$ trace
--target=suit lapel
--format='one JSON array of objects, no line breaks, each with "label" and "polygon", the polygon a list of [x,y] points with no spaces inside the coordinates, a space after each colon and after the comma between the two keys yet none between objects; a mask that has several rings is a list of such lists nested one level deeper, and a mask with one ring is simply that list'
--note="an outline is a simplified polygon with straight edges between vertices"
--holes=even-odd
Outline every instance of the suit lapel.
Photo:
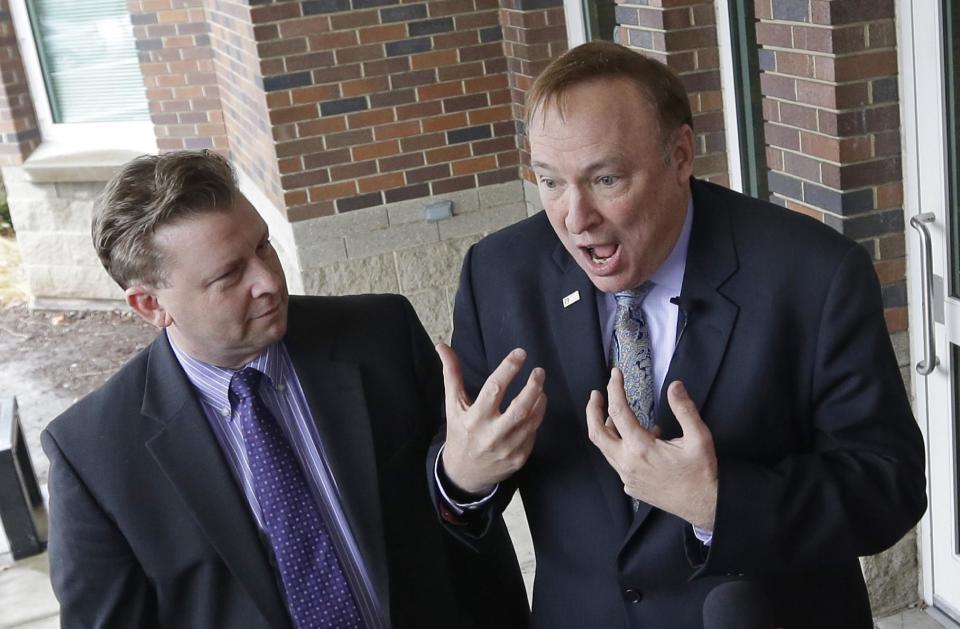
[{"label": "suit lapel", "polygon": [[[698,409],[702,409],[708,397],[725,352],[739,310],[738,306],[723,294],[721,287],[736,271],[738,266],[728,210],[724,200],[697,181],[691,181],[695,210],[682,289],[680,297],[685,309],[685,318],[660,396],[656,422],[661,428],[663,439],[672,439],[681,436],[680,427],[667,401],[666,392],[669,383],[675,380],[682,380]],[[650,504],[641,503],[630,530],[630,537],[639,528],[651,510]],[[703,420],[709,424],[709,417]]]},{"label": "suit lapel", "polygon": [[228,568],[247,590],[269,623],[275,627],[289,627],[290,623],[273,571],[246,503],[187,379],[174,356],[165,336],[161,335],[153,344],[150,351],[142,413],[161,424],[161,431],[146,442],[146,446],[167,477],[176,488],[213,546],[223,559]]},{"label": "suit lapel", "polygon": [[356,364],[332,359],[336,345],[332,340],[325,344],[316,338],[314,330],[337,330],[337,322],[311,320],[308,325],[299,325],[305,319],[299,313],[295,301],[291,300],[289,328],[286,345],[300,381],[320,440],[318,444],[338,492],[339,500],[364,559],[366,569],[384,609],[390,609],[387,562],[376,460],[365,393],[359,368]]},{"label": "suit lapel", "polygon": [[[554,343],[560,356],[560,363],[584,441],[587,455],[610,512],[610,521],[616,527],[614,533],[618,536],[626,534],[629,518],[628,503],[623,492],[623,483],[598,448],[591,443],[587,435],[585,408],[591,391],[596,389],[604,392],[608,378],[597,308],[595,288],[580,268],[569,256],[562,245],[558,244],[553,257],[561,275],[553,282],[544,282],[550,287],[546,292],[547,303],[545,310],[550,318],[549,325],[554,334]],[[563,305],[570,295],[579,295],[579,299],[568,306]]]}]

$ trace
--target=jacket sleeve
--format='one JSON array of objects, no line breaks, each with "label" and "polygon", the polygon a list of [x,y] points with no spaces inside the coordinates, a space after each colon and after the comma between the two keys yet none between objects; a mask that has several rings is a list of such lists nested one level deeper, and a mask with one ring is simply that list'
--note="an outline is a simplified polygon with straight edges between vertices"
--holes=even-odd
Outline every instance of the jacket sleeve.
[{"label": "jacket sleeve", "polygon": [[879,284],[868,255],[860,246],[852,245],[836,267],[820,311],[810,397],[814,444],[810,451],[787,456],[771,467],[735,460],[719,460],[719,490],[714,538],[699,573],[713,574],[740,573],[749,575],[776,572],[799,573],[856,556],[875,554],[893,545],[916,523],[926,508],[924,451],[921,434],[913,417],[886,328]]},{"label": "jacket sleeve", "polygon": [[61,626],[67,629],[155,627],[157,621],[155,597],[145,575],[117,526],[100,507],[88,488],[76,473],[52,434],[46,430],[41,436],[42,446],[50,462],[49,474],[50,510],[48,544],[51,581],[60,604]]}]

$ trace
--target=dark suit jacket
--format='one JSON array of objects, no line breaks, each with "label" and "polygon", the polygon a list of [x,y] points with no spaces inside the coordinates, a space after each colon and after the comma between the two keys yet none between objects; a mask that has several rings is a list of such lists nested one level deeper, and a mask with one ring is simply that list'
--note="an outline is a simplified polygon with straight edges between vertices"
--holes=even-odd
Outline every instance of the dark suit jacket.
[{"label": "dark suit jacket", "polygon": [[[275,575],[251,514],[194,394],[167,341],[162,334],[106,384],[53,421],[41,438],[50,461],[50,558],[52,579],[65,627],[284,628],[291,625]],[[527,607],[517,566],[502,525],[483,556],[475,557],[438,526],[423,477],[423,461],[442,412],[442,382],[433,348],[408,302],[396,296],[359,296],[338,298],[291,298],[286,345],[303,387],[347,515],[379,597],[389,606],[394,627],[514,626],[526,623]]]},{"label": "dark suit jacket", "polygon": [[[871,627],[869,604],[857,556],[877,553],[897,541],[919,518],[925,508],[923,448],[885,327],[879,286],[866,250],[814,220],[706,183],[693,181],[694,217],[681,299],[688,314],[665,381],[683,380],[713,435],[719,459],[719,494],[713,542],[708,551],[697,542],[688,523],[643,503],[634,517],[618,476],[586,437],[585,408],[591,389],[604,391],[608,376],[602,347],[594,287],[556,237],[543,213],[484,239],[467,254],[455,307],[453,345],[461,358],[467,390],[474,395],[490,372],[514,346],[530,353],[525,368],[506,395],[514,397],[534,365],[546,368],[547,411],[529,461],[498,492],[492,513],[498,513],[516,486],[521,492],[536,549],[537,565],[532,618],[537,627],[632,627],[675,629],[700,627],[703,600],[710,588],[730,579],[755,578],[767,589],[783,627],[842,628]],[[666,439],[681,434],[666,400],[664,386],[656,417]],[[486,521],[479,517],[451,530],[469,543],[482,535]],[[564,309],[561,300],[577,290],[581,300]]]}]

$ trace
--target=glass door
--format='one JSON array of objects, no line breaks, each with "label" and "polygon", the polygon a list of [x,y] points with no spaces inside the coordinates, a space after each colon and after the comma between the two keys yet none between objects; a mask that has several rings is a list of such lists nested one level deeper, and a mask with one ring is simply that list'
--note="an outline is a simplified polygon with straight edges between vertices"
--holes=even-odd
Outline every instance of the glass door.
[{"label": "glass door", "polygon": [[905,155],[904,164],[905,217],[912,228],[907,230],[908,282],[910,289],[910,335],[916,412],[925,435],[928,457],[928,492],[930,506],[921,526],[923,598],[930,604],[960,623],[960,421],[960,261],[960,222],[960,156],[957,139],[958,115],[960,111],[960,58],[960,0],[901,0],[899,8],[902,102]]}]

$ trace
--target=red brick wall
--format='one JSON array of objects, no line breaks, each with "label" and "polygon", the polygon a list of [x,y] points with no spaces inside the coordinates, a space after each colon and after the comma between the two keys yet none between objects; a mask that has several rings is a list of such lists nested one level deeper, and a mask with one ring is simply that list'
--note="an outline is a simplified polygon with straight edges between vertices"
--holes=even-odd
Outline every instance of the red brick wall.
[{"label": "red brick wall", "polygon": [[209,29],[201,0],[127,0],[152,120],[160,150],[211,148],[226,152],[228,147],[210,46]]},{"label": "red brick wall", "polygon": [[616,13],[620,31],[620,42],[662,61],[679,74],[689,93],[696,137],[695,173],[698,177],[729,186],[717,41],[715,10],[712,0],[618,0]]},{"label": "red brick wall", "polygon": [[[276,49],[267,44],[257,45],[257,22],[278,8],[289,7],[296,4],[292,2],[251,7],[248,2],[241,0],[203,0],[210,26],[210,38],[231,156],[238,168],[250,176],[264,194],[280,209],[286,206],[281,177],[283,162],[278,163],[276,143],[285,140],[284,129],[272,120],[268,107],[268,98],[263,89],[263,66],[268,68],[276,54]],[[296,46],[296,40],[286,45]]]},{"label": "red brick wall", "polygon": [[40,143],[39,129],[13,25],[7,0],[0,0],[0,138],[0,165],[13,165],[22,163]]},{"label": "red brick wall", "polygon": [[262,56],[262,82],[282,173],[282,187],[290,220],[299,220],[483,185],[516,178],[517,150],[496,0],[437,0],[401,3],[378,0],[306,0],[253,8],[254,34]]},{"label": "red brick wall", "polygon": [[883,287],[887,321],[891,333],[907,329],[903,200],[897,83],[896,31],[893,0],[756,0],[757,25],[768,163],[768,182],[773,198],[788,207],[815,216],[863,244],[873,256]]},{"label": "red brick wall", "polygon": [[[526,113],[525,100],[526,94],[534,80],[551,61],[567,50],[567,38],[562,0],[500,0],[500,21],[503,26],[504,50],[506,55],[513,116],[518,130],[518,135],[525,136],[522,132]],[[520,139],[521,150],[520,157],[523,165],[522,176],[532,182],[534,178],[529,166],[529,150],[524,139]]]}]

